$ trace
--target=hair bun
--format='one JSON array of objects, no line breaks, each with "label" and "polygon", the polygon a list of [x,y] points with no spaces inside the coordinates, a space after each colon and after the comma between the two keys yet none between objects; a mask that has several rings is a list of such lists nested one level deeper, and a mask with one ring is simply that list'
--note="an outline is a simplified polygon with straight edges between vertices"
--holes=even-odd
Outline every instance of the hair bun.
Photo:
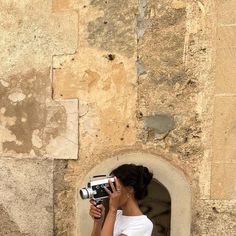
[{"label": "hair bun", "polygon": [[147,186],[151,181],[153,177],[153,175],[149,170],[148,168],[141,165],[137,166],[139,172],[140,178],[140,183],[141,185],[145,185]]}]

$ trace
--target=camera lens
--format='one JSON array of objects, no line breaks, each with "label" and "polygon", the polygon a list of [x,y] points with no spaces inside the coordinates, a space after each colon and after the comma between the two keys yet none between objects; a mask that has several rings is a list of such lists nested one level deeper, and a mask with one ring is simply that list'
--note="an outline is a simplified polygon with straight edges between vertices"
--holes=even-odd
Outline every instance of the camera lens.
[{"label": "camera lens", "polygon": [[80,195],[82,199],[86,199],[89,198],[89,193],[86,188],[84,188],[80,190]]},{"label": "camera lens", "polygon": [[82,199],[86,199],[91,198],[93,197],[95,193],[94,192],[92,189],[93,188],[83,188],[81,189],[80,190],[80,195]]}]

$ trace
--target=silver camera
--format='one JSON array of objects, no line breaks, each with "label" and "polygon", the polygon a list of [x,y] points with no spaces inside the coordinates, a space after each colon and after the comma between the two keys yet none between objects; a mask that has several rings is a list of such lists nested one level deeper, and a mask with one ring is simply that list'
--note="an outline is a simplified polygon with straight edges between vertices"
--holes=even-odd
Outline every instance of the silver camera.
[{"label": "silver camera", "polygon": [[102,175],[98,175],[100,176],[93,176],[89,183],[88,181],[87,187],[81,188],[80,191],[80,195],[82,199],[93,199],[97,201],[102,201],[103,199],[108,198],[108,193],[105,191],[104,186],[108,188],[111,192],[111,186],[110,188],[109,180],[114,183],[115,181],[114,177],[110,176]]}]

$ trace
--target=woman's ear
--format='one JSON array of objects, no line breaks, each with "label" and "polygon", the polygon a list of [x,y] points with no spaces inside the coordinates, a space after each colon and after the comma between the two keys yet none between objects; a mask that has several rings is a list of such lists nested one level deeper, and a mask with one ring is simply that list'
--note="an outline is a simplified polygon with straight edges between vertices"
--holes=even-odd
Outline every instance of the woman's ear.
[{"label": "woman's ear", "polygon": [[128,193],[132,195],[134,194],[134,188],[132,186],[128,186],[127,189]]}]

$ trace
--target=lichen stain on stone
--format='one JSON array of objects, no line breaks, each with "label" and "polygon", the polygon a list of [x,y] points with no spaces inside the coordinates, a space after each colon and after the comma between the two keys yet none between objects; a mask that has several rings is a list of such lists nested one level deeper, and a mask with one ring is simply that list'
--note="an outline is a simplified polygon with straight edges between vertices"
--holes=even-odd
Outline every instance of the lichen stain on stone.
[{"label": "lichen stain on stone", "polygon": [[135,13],[137,13],[137,8],[136,4],[132,1],[120,0],[112,1],[108,1],[92,0],[90,4],[91,6],[96,7],[99,11],[104,11],[104,15],[89,23],[87,28],[88,32],[88,38],[87,36],[88,43],[92,46],[97,46],[107,51],[112,52],[116,52],[124,55],[129,58],[133,56],[135,52]]},{"label": "lichen stain on stone", "polygon": [[0,204],[0,235],[11,236],[30,236],[30,234],[22,233],[19,228],[19,227],[11,218],[7,211],[4,207],[4,206]]},{"label": "lichen stain on stone", "polygon": [[[45,125],[45,120],[46,116],[44,103],[46,98],[46,82],[49,77],[49,68],[44,71],[37,71],[33,69],[25,74],[19,74],[9,77],[9,87],[6,88],[0,85],[0,90],[2,98],[0,102],[0,107],[5,107],[6,111],[4,112],[4,116],[16,119],[14,124],[9,125],[9,123],[6,123],[6,127],[12,134],[16,136],[16,141],[7,141],[3,142],[2,147],[5,152],[11,151],[15,151],[17,153],[28,153],[33,149],[32,140],[32,136],[33,130],[37,129],[41,131]],[[21,94],[25,94],[19,97],[25,99],[16,99],[20,96],[13,96],[13,101],[8,98],[13,94],[20,94],[16,91],[21,91],[20,95]]]}]

